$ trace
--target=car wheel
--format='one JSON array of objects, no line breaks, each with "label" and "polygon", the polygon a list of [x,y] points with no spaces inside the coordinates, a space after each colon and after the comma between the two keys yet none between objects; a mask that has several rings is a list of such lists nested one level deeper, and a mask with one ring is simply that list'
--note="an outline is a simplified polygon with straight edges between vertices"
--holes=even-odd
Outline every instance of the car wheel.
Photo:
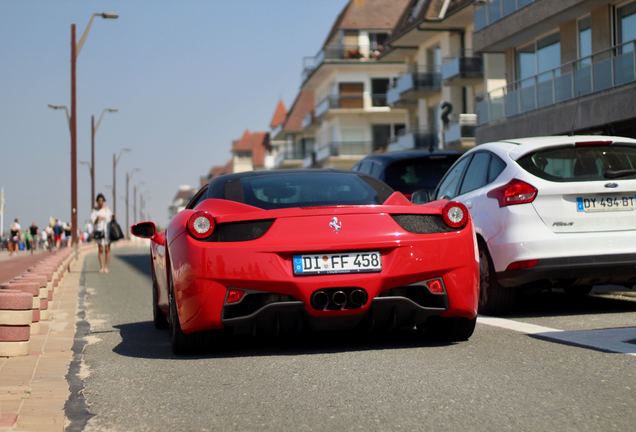
[{"label": "car wheel", "polygon": [[472,319],[455,317],[451,318],[437,317],[431,317],[427,322],[425,326],[426,333],[436,339],[454,342],[465,341],[471,337],[474,331],[476,325],[477,317]]},{"label": "car wheel", "polygon": [[488,314],[494,315],[507,312],[514,306],[516,290],[503,287],[497,282],[493,264],[485,245],[479,242],[480,278],[479,313]]},{"label": "car wheel", "polygon": [[164,330],[168,328],[168,322],[162,310],[158,306],[158,285],[156,279],[154,268],[151,261],[152,287],[152,297],[153,319],[154,327],[160,330]]},{"label": "car wheel", "polygon": [[169,301],[169,331],[170,341],[173,353],[177,355],[187,354],[191,352],[193,348],[193,344],[192,337],[183,333],[181,329],[172,284],[170,282]]}]

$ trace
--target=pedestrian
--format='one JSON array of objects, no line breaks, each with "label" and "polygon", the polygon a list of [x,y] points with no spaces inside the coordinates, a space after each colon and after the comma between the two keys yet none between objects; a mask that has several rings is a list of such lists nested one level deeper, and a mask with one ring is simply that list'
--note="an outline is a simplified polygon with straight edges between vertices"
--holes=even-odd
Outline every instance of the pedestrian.
[{"label": "pedestrian", "polygon": [[60,248],[62,240],[62,236],[64,232],[63,226],[60,220],[58,219],[57,218],[53,227],[53,232],[55,248],[58,249]]},{"label": "pedestrian", "polygon": [[108,268],[110,256],[110,243],[109,222],[112,220],[113,214],[109,207],[105,204],[106,200],[103,194],[99,193],[96,198],[96,206],[91,214],[91,220],[93,224],[93,237],[98,246],[98,256],[100,267],[100,273],[107,273],[109,272]]},{"label": "pedestrian", "polygon": [[36,223],[32,222],[31,226],[29,228],[29,233],[31,237],[30,247],[31,253],[32,255],[36,249],[37,250],[38,246],[39,236],[39,229]]},{"label": "pedestrian", "polygon": [[10,227],[9,250],[9,256],[13,255],[13,253],[17,253],[19,249],[19,245],[21,238],[21,227],[19,223],[18,218],[15,218],[14,221]]}]

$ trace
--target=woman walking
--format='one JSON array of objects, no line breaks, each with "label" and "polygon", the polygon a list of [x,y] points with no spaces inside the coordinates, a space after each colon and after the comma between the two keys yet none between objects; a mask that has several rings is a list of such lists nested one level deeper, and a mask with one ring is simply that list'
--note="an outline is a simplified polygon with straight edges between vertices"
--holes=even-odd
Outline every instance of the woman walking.
[{"label": "woman walking", "polygon": [[111,221],[113,214],[109,207],[105,203],[106,200],[103,194],[99,193],[96,198],[96,206],[91,215],[91,220],[94,226],[93,236],[98,246],[98,255],[101,273],[108,273],[108,267],[110,255],[110,242],[109,223]]}]

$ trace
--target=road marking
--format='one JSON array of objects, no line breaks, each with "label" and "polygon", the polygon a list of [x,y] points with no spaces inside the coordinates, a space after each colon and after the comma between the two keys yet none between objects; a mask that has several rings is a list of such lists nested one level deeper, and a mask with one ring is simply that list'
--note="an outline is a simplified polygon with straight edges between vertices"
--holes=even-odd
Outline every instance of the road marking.
[{"label": "road marking", "polygon": [[537,325],[513,320],[483,316],[478,316],[478,323],[514,331],[548,340],[605,351],[626,354],[632,356],[636,356],[636,344],[628,342],[636,339],[636,327],[567,331]]}]

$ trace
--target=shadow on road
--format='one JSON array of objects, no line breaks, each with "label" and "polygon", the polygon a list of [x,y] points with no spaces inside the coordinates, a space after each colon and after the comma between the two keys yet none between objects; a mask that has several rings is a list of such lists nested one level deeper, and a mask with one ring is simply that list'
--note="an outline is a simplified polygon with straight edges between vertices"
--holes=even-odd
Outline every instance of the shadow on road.
[{"label": "shadow on road", "polygon": [[290,337],[266,337],[262,338],[241,336],[229,337],[221,346],[206,342],[194,354],[186,356],[176,356],[172,354],[167,332],[154,329],[153,322],[138,322],[114,326],[120,331],[121,343],[113,349],[114,353],[129,357],[152,359],[189,359],[276,356],[292,356],[375,350],[449,346],[454,344],[429,339],[414,330],[380,334],[369,335],[352,332],[324,333],[308,333],[302,336]]},{"label": "shadow on road", "polygon": [[137,253],[135,254],[127,254],[125,253],[121,254],[117,254],[113,257],[122,261],[139,272],[144,274],[149,277],[151,276],[150,257],[148,253],[142,254]]},{"label": "shadow on road", "polygon": [[583,315],[592,314],[607,314],[636,312],[636,301],[632,301],[624,299],[601,297],[595,295],[593,290],[592,295],[572,296],[559,291],[553,291],[551,292],[544,292],[537,294],[525,294],[520,297],[514,310],[505,317],[510,318],[556,317],[561,316]]}]

